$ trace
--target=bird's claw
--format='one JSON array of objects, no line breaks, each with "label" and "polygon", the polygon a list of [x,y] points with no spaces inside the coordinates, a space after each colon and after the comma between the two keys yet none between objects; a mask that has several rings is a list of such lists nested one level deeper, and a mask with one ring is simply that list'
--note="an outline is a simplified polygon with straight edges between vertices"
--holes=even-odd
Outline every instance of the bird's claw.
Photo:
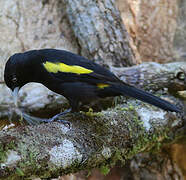
[{"label": "bird's claw", "polygon": [[56,115],[51,118],[48,119],[44,118],[40,118],[28,115],[27,113],[21,112],[21,116],[31,125],[35,125],[41,123],[49,123],[55,121],[62,123],[65,125],[67,124],[69,127],[69,128],[71,127],[71,123],[68,121],[60,119],[62,120],[58,120],[59,117],[66,114],[67,113],[71,111],[69,110],[67,110],[63,112]]},{"label": "bird's claw", "polygon": [[56,121],[64,124],[64,125],[68,125],[69,128],[69,130],[72,125],[69,121],[64,120],[58,120]]},{"label": "bird's claw", "polygon": [[60,119],[58,121],[57,119],[61,116],[65,115],[71,111],[71,109],[67,109],[67,110],[56,115],[49,119],[49,123],[50,122],[56,121],[64,124],[65,126],[66,124],[70,127],[69,128],[71,127],[71,123],[68,121]]}]

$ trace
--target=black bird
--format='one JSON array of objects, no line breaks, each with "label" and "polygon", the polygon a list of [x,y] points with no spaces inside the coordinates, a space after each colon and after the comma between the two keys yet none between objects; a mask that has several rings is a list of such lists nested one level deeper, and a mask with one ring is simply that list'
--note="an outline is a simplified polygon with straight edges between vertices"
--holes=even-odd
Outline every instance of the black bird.
[{"label": "black bird", "polygon": [[[13,91],[14,100],[17,106],[17,97],[19,89],[26,84],[30,82],[37,82],[42,84],[51,90],[57,93],[62,95],[67,98],[70,104],[71,108],[71,112],[78,112],[80,103],[85,104],[93,101],[96,99],[114,96],[124,95],[132,97],[148,103],[158,107],[167,111],[180,112],[180,110],[174,105],[168,102],[142,90],[138,89],[123,82],[118,78],[111,72],[103,67],[83,57],[64,50],[48,49],[43,49],[39,50],[33,50],[22,53],[17,53],[11,56],[8,60],[5,67],[4,77],[6,85]],[[60,113],[52,118],[47,121],[52,121],[64,113]],[[28,122],[30,117],[27,117]]]}]

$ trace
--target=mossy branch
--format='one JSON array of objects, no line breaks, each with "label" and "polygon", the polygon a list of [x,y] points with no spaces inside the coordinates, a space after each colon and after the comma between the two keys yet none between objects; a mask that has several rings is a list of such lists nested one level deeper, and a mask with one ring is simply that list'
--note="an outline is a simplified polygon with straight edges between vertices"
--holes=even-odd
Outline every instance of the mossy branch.
[{"label": "mossy branch", "polygon": [[0,132],[0,177],[7,179],[11,177],[13,179],[20,178],[20,176],[29,177],[37,176],[45,178],[52,177],[56,177],[60,175],[80,171],[78,170],[89,169],[96,167],[112,166],[118,159],[123,161],[142,151],[148,151],[159,148],[160,144],[165,141],[174,139],[175,131],[182,127],[182,119],[174,113],[168,113],[164,111],[146,104],[133,100],[129,100],[125,105],[118,105],[114,108],[96,113],[91,112],[87,113],[75,114],[77,115],[70,114],[63,118],[71,122],[71,127],[69,128],[58,122],[43,124],[36,126],[21,126],[5,131],[6,130]]}]

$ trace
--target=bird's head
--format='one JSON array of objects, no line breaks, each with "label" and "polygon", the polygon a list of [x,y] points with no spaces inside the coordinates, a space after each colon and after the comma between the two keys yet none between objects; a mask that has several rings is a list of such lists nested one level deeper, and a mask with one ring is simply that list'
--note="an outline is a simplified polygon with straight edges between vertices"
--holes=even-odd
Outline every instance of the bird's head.
[{"label": "bird's head", "polygon": [[29,82],[31,82],[30,78],[33,76],[33,68],[29,67],[28,64],[29,64],[28,61],[29,60],[25,54],[23,53],[16,53],[9,58],[5,66],[4,75],[4,79],[7,86],[11,89],[13,93],[12,93],[14,100],[15,105],[17,106],[18,93],[20,88]]}]

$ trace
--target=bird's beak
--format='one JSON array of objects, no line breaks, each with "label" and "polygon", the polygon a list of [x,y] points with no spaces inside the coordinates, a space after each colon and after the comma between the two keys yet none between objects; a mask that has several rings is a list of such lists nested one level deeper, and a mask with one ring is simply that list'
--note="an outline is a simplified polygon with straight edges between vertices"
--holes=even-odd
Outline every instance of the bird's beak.
[{"label": "bird's beak", "polygon": [[13,98],[15,106],[18,107],[18,93],[20,88],[19,87],[15,87],[12,93]]}]

